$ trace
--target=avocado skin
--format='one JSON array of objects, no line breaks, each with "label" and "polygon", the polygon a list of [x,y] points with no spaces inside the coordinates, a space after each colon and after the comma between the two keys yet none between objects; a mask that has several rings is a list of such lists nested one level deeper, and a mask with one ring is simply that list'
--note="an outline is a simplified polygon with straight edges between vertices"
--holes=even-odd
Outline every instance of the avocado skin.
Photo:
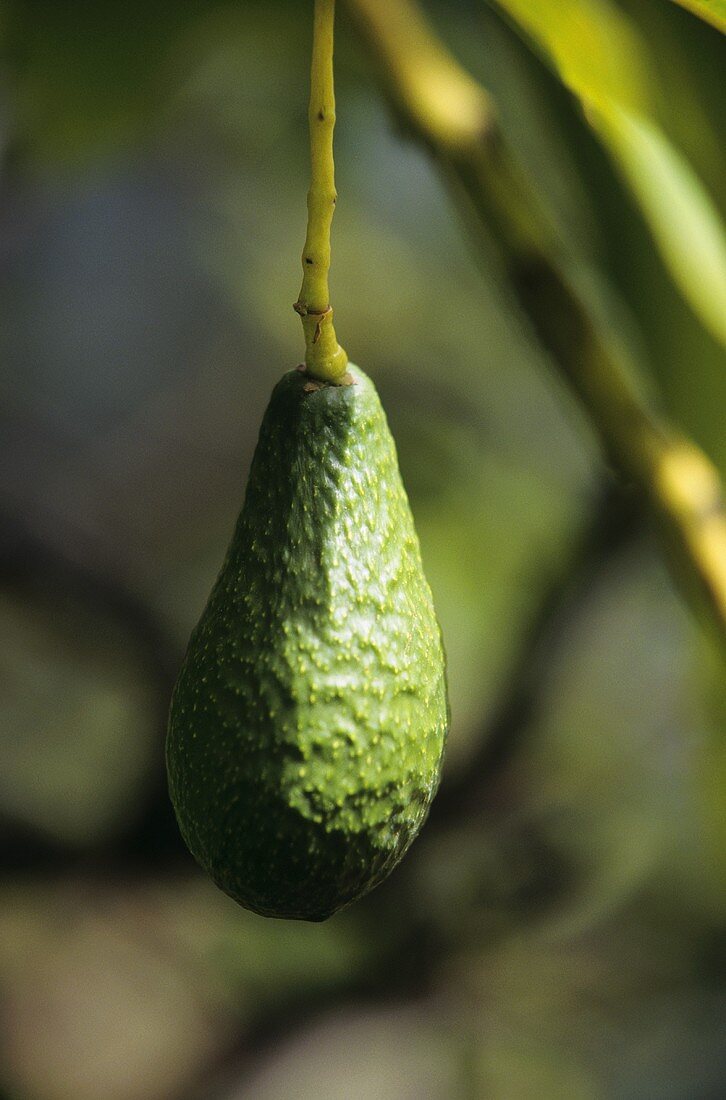
[{"label": "avocado skin", "polygon": [[420,830],[437,788],[449,718],[443,645],[391,434],[372,381],[351,365],[352,385],[313,387],[304,371],[290,371],[276,385],[262,423],[243,507],[222,570],[191,639],[172,700],[167,746],[170,793],[186,845],[221,889],[245,907],[263,915],[320,921],[375,887],[393,869]]}]

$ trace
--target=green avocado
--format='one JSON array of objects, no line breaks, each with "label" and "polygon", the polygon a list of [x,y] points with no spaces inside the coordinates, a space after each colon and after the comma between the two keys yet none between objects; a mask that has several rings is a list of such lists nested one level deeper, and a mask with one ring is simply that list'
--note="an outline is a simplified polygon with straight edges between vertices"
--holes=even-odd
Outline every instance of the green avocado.
[{"label": "green avocado", "polygon": [[191,640],[173,696],[167,744],[170,793],[187,846],[219,886],[243,906],[263,915],[321,921],[378,885],[397,864],[421,828],[438,785],[449,718],[442,641],[390,430],[373,383],[352,365],[347,386],[315,383],[301,369],[288,372],[275,387],[262,423],[244,503],[224,565]]}]

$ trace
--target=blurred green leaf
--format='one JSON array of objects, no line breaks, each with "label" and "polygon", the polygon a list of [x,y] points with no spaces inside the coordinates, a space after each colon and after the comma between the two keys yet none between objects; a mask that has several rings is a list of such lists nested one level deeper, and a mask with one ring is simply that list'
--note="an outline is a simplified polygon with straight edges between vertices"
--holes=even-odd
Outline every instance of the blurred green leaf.
[{"label": "blurred green leaf", "polygon": [[721,219],[692,169],[657,126],[645,117],[629,113],[612,105],[598,120],[597,128],[615,156],[640,205],[674,279],[715,336],[726,345],[726,237]]},{"label": "blurred green leaf", "polygon": [[642,111],[647,109],[649,98],[648,76],[642,46],[634,29],[622,13],[607,0],[496,0],[497,4],[537,43],[569,89],[589,105],[606,107],[613,102],[631,110]]},{"label": "blurred green leaf", "polygon": [[726,34],[726,0],[673,0],[677,3],[702,19],[707,21]]},{"label": "blurred green leaf", "polygon": [[700,180],[651,115],[655,83],[646,46],[625,16],[606,0],[496,0],[500,7],[511,16],[517,26],[533,39],[569,89],[580,99],[588,121],[606,146],[639,205],[663,259],[673,279],[702,322],[722,343],[726,344],[726,236],[720,214]]}]

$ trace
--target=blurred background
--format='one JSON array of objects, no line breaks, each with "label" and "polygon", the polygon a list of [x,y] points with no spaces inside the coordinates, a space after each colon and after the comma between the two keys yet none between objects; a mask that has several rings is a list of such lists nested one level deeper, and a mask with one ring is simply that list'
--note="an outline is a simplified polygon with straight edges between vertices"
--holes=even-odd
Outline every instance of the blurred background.
[{"label": "blurred background", "polygon": [[[275,380],[302,357],[298,296],[308,174],[306,123],[311,2],[17,0],[0,5],[0,448],[0,1096],[9,1100],[372,1100],[525,1099],[716,1100],[726,1094],[726,763],[723,665],[682,599],[648,518],[627,486],[618,487],[585,416],[520,317],[492,256],[473,244],[428,156],[396,129],[364,47],[343,5],[338,18],[338,212],[334,227],[332,289],[340,340],[377,383],[396,439],[448,652],[453,721],[444,782],[427,827],[397,872],[373,894],[321,926],[267,920],[244,912],[209,883],[182,846],[166,794],[163,746],[170,689],[239,512],[260,419]],[[494,95],[510,142],[579,247],[623,297],[647,367],[669,413],[726,473],[724,351],[675,284],[636,201],[564,87],[500,14],[479,0],[426,5],[445,41]],[[726,209],[724,38],[667,0],[628,0],[616,6],[648,53],[658,123],[694,169],[716,207]]]}]

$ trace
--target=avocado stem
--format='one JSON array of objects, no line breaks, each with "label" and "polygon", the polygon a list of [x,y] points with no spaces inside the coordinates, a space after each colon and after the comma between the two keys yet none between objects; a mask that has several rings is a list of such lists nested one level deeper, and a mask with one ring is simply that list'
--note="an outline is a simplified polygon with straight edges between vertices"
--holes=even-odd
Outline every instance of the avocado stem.
[{"label": "avocado stem", "polygon": [[335,0],[315,0],[309,115],[311,163],[311,181],[307,202],[308,215],[307,234],[302,258],[303,280],[299,298],[294,307],[301,317],[306,345],[305,365],[310,376],[325,382],[340,383],[346,374],[348,359],[344,350],[338,343],[333,323],[333,312],[329,299],[330,233],[337,197],[334,174],[333,139],[335,111],[333,55]]}]

